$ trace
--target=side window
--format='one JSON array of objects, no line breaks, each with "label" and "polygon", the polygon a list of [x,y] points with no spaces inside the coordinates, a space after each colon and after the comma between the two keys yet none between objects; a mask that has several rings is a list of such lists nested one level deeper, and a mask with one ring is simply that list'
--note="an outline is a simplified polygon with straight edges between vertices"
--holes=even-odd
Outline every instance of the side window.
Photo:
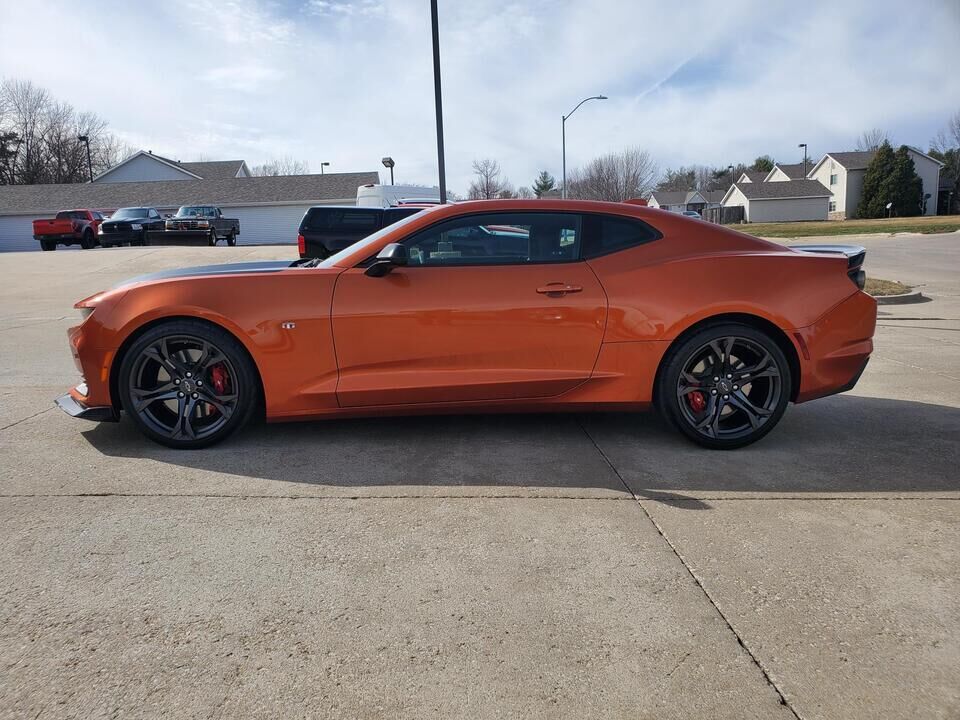
[{"label": "side window", "polygon": [[314,232],[373,232],[379,228],[379,210],[363,211],[358,211],[329,208],[331,209],[318,209],[309,211],[304,222],[305,228]]},{"label": "side window", "polygon": [[518,212],[514,213],[492,213],[473,215],[447,221],[430,228],[408,240],[409,264],[413,266],[464,265],[488,265],[568,262],[579,259],[580,219],[578,215],[559,213]]},{"label": "side window", "polygon": [[149,217],[152,219],[159,219],[159,213],[154,209],[150,209],[149,212]]},{"label": "side window", "polygon": [[661,238],[661,233],[642,221],[630,218],[598,215],[587,215],[584,219],[583,257],[587,259],[604,255],[640,245]]}]

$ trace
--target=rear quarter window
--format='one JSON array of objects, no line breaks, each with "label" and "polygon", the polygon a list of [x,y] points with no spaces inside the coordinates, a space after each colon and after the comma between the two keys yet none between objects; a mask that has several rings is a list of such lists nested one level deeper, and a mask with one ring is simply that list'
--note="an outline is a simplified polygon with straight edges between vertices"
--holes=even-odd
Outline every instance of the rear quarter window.
[{"label": "rear quarter window", "polygon": [[616,216],[594,215],[585,215],[584,222],[582,257],[586,259],[597,257],[645,244],[661,238],[662,234],[650,225],[638,219]]}]

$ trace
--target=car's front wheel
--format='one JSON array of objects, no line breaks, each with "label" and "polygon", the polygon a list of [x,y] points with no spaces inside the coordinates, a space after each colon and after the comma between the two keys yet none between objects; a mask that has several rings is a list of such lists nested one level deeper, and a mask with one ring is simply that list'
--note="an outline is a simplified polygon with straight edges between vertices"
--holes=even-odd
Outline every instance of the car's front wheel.
[{"label": "car's front wheel", "polygon": [[193,449],[211,445],[224,439],[247,422],[259,397],[259,386],[254,365],[238,340],[220,327],[195,320],[179,320],[160,324],[150,329],[135,341],[123,358],[118,375],[118,390],[123,408],[145,435],[161,444],[180,449]]},{"label": "car's front wheel", "polygon": [[732,449],[755,442],[771,431],[783,415],[790,398],[791,370],[783,352],[773,339],[755,328],[737,323],[724,323],[702,329],[671,348],[658,377],[657,404],[661,413],[686,436],[702,446],[715,449]]}]

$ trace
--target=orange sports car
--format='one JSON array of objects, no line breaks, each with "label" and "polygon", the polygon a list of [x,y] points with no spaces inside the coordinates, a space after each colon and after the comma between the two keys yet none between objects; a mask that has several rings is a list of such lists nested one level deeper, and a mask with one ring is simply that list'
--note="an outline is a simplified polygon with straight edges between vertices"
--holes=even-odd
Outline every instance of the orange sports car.
[{"label": "orange sports car", "polygon": [[176,448],[199,448],[224,439],[261,409],[269,421],[388,414],[539,411],[640,410],[653,406],[691,440],[711,448],[734,448],[760,439],[778,423],[789,401],[802,402],[853,388],[868,362],[876,320],[876,302],[864,292],[863,248],[847,246],[786,247],[683,216],[631,204],[551,200],[503,200],[437,206],[400,221],[324,260],[228,264],[145,275],[76,303],[84,321],[69,331],[69,343],[84,380],[56,402],[70,415],[97,420],[118,420],[122,411],[151,439]]}]

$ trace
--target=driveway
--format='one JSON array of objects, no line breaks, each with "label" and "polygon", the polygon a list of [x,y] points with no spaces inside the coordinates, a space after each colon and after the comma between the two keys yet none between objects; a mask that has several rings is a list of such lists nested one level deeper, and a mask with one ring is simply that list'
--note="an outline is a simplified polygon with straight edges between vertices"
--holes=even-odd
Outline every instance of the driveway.
[{"label": "driveway", "polygon": [[145,442],[128,423],[96,425],[70,419],[51,407],[52,398],[76,378],[63,331],[76,320],[72,302],[133,274],[177,266],[294,255],[292,248],[141,248],[4,255],[0,276],[0,717],[346,717],[955,718],[960,712],[960,276],[955,235],[867,239],[869,274],[923,284],[931,303],[882,307],[874,357],[855,392],[789,408],[781,426],[759,444],[731,453],[704,452],[663,429],[653,416],[583,415],[373,419],[254,427],[208,451],[183,454]]}]

